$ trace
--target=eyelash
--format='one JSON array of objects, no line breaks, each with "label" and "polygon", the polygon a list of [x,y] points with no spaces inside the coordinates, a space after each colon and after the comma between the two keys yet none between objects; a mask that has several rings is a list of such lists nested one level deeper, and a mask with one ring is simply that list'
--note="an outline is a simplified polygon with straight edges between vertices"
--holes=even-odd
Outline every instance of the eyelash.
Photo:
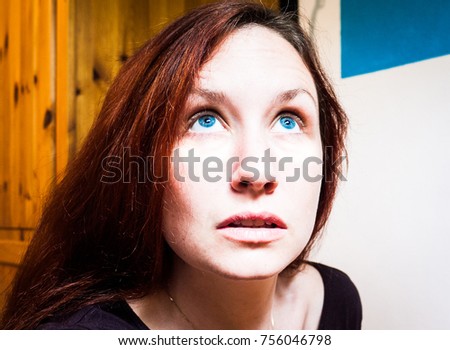
[{"label": "eyelash", "polygon": [[[201,111],[197,112],[191,117],[189,118],[188,125],[188,130],[194,125],[197,120],[206,114],[210,114],[217,118],[219,122],[221,122],[224,126],[228,125],[222,116],[217,112],[213,109],[202,109]],[[299,115],[295,112],[287,110],[279,112],[272,123],[272,126],[284,116],[288,116],[293,118],[299,125],[300,129],[304,129],[306,126],[305,118],[303,116]]]},{"label": "eyelash", "polygon": [[188,125],[188,129],[190,129],[195,123],[198,119],[208,114],[210,114],[218,119],[218,121],[225,125],[224,126],[225,128],[226,123],[219,113],[215,111],[212,109],[202,109],[201,111],[197,112],[191,117],[189,118]]},{"label": "eyelash", "polygon": [[278,121],[284,116],[288,116],[294,119],[298,124],[300,128],[300,129],[304,129],[306,126],[305,120],[304,120],[303,116],[297,114],[297,113],[291,111],[285,110],[287,111],[282,111],[279,113],[277,115],[273,124],[274,124]]}]

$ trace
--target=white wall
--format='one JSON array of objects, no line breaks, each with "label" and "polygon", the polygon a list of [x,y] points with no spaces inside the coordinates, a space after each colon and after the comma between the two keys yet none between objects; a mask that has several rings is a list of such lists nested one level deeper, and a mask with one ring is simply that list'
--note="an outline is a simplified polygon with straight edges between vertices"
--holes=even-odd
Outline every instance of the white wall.
[{"label": "white wall", "polygon": [[[348,273],[359,289],[362,298],[364,311],[363,329],[450,329],[450,154],[450,55],[386,70],[344,79],[340,79],[340,1],[327,0],[324,7],[318,12],[315,33],[323,60],[326,64],[350,118],[348,182],[342,184],[331,219],[315,259],[339,268]],[[300,0],[303,14],[310,17],[316,0]]]}]

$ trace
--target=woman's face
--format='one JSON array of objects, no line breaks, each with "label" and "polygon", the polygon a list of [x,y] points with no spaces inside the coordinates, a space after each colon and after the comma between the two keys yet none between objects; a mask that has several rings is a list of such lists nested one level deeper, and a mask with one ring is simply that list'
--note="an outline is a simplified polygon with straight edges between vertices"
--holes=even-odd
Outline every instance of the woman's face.
[{"label": "woman's face", "polygon": [[315,221],[322,175],[322,153],[318,113],[317,94],[313,79],[296,50],[278,34],[261,26],[251,26],[237,31],[228,38],[201,70],[196,86],[191,92],[185,111],[180,117],[188,124],[186,133],[174,148],[171,179],[165,193],[163,226],[165,239],[176,254],[190,267],[236,279],[262,279],[278,274],[300,254],[309,240]]}]

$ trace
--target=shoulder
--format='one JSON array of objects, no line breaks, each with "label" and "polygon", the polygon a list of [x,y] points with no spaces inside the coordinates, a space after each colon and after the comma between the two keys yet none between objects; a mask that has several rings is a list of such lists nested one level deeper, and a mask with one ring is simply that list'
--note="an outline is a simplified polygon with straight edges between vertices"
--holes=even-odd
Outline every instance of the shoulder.
[{"label": "shoulder", "polygon": [[322,279],[324,290],[324,295],[322,313],[319,326],[319,329],[361,329],[362,315],[362,308],[361,301],[358,290],[347,274],[335,268],[321,264],[309,262],[319,273]]},{"label": "shoulder", "polygon": [[131,309],[125,301],[117,301],[119,302],[98,304],[86,306],[74,313],[70,315],[62,317],[55,317],[41,324],[37,329],[44,330],[122,330],[147,329]]}]

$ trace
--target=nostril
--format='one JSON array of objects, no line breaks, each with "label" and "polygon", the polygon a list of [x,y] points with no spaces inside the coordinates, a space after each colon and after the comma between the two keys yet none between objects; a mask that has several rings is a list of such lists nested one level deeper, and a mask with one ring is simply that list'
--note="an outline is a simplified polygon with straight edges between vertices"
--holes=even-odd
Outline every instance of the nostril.
[{"label": "nostril", "polygon": [[266,182],[268,183],[264,184],[264,190],[267,192],[273,192],[277,186],[277,183],[275,182]]},{"label": "nostril", "polygon": [[233,183],[232,182],[232,187],[235,191],[242,192],[249,190],[250,190],[255,193],[266,192],[264,193],[270,194],[274,192],[278,185],[277,181],[263,183],[258,181],[254,182],[251,180],[245,180],[243,179],[237,182]]},{"label": "nostril", "polygon": [[249,186],[250,183],[248,182],[250,181],[244,180],[240,182],[240,185],[245,188]]}]

